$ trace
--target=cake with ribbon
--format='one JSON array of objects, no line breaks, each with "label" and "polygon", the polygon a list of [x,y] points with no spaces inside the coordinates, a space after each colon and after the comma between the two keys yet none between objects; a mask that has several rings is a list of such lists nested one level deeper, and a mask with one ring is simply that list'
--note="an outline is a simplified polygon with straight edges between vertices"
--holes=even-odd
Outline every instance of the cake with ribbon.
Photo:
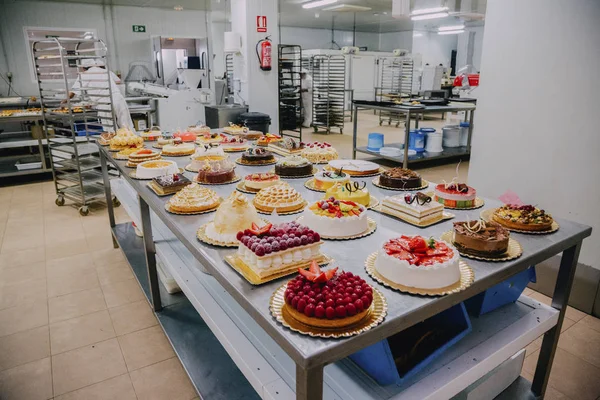
[{"label": "cake with ribbon", "polygon": [[463,183],[457,183],[453,180],[450,184],[442,183],[435,186],[435,201],[438,202],[446,207],[461,209],[462,208],[472,208],[475,206],[476,196],[476,190],[473,188]]},{"label": "cake with ribbon", "polygon": [[330,198],[317,201],[308,207],[308,209],[303,218],[303,223],[312,229],[319,232],[323,237],[334,238],[340,238],[358,235],[368,230],[368,222],[366,208],[359,204],[352,201],[344,200],[338,200],[331,196]]},{"label": "cake with ribbon", "polygon": [[264,224],[259,217],[255,208],[248,200],[246,196],[240,192],[234,191],[230,196],[221,203],[215,214],[215,219],[206,226],[205,234],[209,238],[215,241],[225,243],[237,243],[237,233],[253,227],[261,228]]},{"label": "cake with ribbon", "polygon": [[350,176],[346,173],[340,170],[336,171],[327,171],[323,170],[318,172],[314,176],[314,188],[321,190],[326,190],[328,189],[337,183],[341,183],[344,184],[350,180]]}]

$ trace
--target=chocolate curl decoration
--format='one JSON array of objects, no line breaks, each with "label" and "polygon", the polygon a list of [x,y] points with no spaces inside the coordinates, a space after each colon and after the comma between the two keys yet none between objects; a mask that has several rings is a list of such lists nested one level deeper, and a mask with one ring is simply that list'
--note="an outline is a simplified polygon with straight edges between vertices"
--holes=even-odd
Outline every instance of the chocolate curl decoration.
[{"label": "chocolate curl decoration", "polygon": [[421,192],[417,192],[415,195],[407,194],[404,197],[404,199],[407,204],[411,204],[416,200],[418,205],[424,205],[431,202],[432,201],[432,197],[425,194]]},{"label": "chocolate curl decoration", "polygon": [[357,192],[366,188],[366,181],[365,183],[363,180],[362,185],[357,182],[347,182],[345,185],[346,190],[351,193],[353,192]]}]

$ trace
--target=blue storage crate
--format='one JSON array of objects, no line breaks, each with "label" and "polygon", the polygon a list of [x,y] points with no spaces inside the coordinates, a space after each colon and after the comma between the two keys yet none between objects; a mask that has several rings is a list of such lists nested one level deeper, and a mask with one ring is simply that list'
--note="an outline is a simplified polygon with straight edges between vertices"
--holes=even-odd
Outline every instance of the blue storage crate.
[{"label": "blue storage crate", "polygon": [[466,306],[470,314],[475,316],[479,316],[492,311],[507,304],[515,302],[520,296],[527,286],[529,282],[536,282],[535,266],[531,266],[527,270],[515,275],[477,295],[465,301]]},{"label": "blue storage crate", "polygon": [[[87,123],[88,135],[98,135],[104,132],[102,125],[96,121],[92,121]],[[86,124],[83,122],[75,122],[74,126],[77,136],[86,136]]]},{"label": "blue storage crate", "polygon": [[[353,354],[349,357],[370,376],[381,385],[400,384],[405,380],[415,375],[461,339],[471,332],[472,328],[464,303],[460,303],[428,319],[386,339]],[[420,361],[415,361],[415,365],[398,365],[395,360],[409,354],[397,346],[407,344],[413,346],[411,350],[418,348],[420,342],[425,345],[420,348],[426,352],[421,354]],[[429,327],[436,327],[438,333],[449,333],[449,338],[439,338],[445,341],[436,347],[426,346],[427,341],[423,338],[434,335],[430,329],[424,336],[419,334]],[[413,333],[417,335],[410,340]]]}]

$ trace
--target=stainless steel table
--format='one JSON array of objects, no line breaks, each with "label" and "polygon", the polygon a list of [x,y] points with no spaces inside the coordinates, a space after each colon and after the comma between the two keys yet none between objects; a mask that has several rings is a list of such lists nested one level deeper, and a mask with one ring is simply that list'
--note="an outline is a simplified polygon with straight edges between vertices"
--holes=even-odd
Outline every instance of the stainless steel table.
[{"label": "stainless steel table", "polygon": [[[197,227],[213,219],[214,214],[188,216],[174,215],[165,211],[164,206],[169,197],[157,197],[147,186],[147,182],[130,178],[124,161],[115,160],[103,146],[100,153],[110,221],[115,247],[119,244],[119,228],[116,224],[111,202],[111,188],[107,171],[107,162],[114,164],[139,197],[139,208],[144,238],[144,251],[148,278],[151,290],[151,302],[158,316],[162,313],[161,291],[156,269],[155,244],[152,236],[151,211],[219,283],[223,288],[296,364],[295,392],[297,399],[317,400],[323,397],[323,366],[346,357],[361,349],[382,340],[469,298],[536,264],[562,252],[562,259],[552,305],[558,312],[557,322],[545,334],[532,387],[534,393],[544,395],[565,312],[580,249],[583,239],[591,234],[590,227],[558,218],[561,229],[550,235],[535,235],[513,234],[523,246],[523,256],[513,261],[494,263],[467,260],[475,273],[475,283],[461,293],[440,297],[424,297],[407,295],[390,290],[372,281],[364,271],[364,261],[369,254],[377,250],[385,240],[403,233],[418,232],[423,235],[437,237],[451,228],[451,220],[421,230],[370,210],[369,215],[379,224],[377,230],[373,235],[354,241],[326,241],[322,250],[335,260],[334,265],[360,275],[376,286],[385,296],[389,306],[387,316],[382,324],[364,334],[341,340],[328,340],[308,337],[293,332],[279,325],[269,313],[269,297],[286,279],[254,287],[247,282],[223,261],[224,256],[231,254],[236,250],[211,247],[196,240]],[[303,179],[288,180],[309,202],[317,200],[322,194],[304,189]],[[371,194],[380,199],[387,195],[400,193],[380,189],[371,185],[371,178],[366,178]],[[273,167],[249,167],[237,166],[237,174],[243,176],[252,172],[265,172]],[[456,211],[457,220],[478,218],[480,210]],[[235,184],[210,187],[225,198],[235,189]],[[171,158],[182,168],[189,162],[188,157]],[[275,222],[295,219],[297,215],[270,218]],[[499,201],[487,199],[485,208],[499,206]],[[185,172],[190,179],[193,174]],[[177,352],[182,359],[186,356]]]},{"label": "stainless steel table", "polygon": [[[473,129],[473,122],[475,109],[475,105],[471,104],[451,104],[444,106],[428,106],[421,108],[416,107],[390,106],[384,106],[354,102],[353,107],[353,158],[356,159],[356,153],[359,152],[401,163],[404,168],[408,168],[408,164],[422,161],[454,157],[466,156],[470,154],[471,140]],[[460,111],[465,111],[465,121],[469,121],[470,125],[468,135],[467,146],[455,148],[446,148],[442,153],[429,154],[425,152],[409,157],[408,152],[409,135],[412,116],[416,116],[415,123],[415,129],[419,129],[419,116],[431,113],[459,112]],[[405,119],[404,152],[403,157],[397,157],[385,156],[373,151],[368,150],[366,146],[362,147],[357,147],[357,137],[358,109],[370,109],[396,113],[405,115]],[[386,144],[386,146],[400,146],[397,144]]]}]

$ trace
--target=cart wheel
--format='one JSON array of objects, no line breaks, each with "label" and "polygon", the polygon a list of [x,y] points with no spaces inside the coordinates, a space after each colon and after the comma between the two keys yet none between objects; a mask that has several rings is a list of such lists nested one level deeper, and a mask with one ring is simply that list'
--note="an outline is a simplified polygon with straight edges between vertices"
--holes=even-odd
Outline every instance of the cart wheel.
[{"label": "cart wheel", "polygon": [[397,125],[395,125],[397,129],[399,127],[399,123],[399,122],[395,124]]},{"label": "cart wheel", "polygon": [[314,133],[317,133],[318,132],[318,128],[317,127],[313,127]]},{"label": "cart wheel", "polygon": [[79,212],[81,216],[87,216],[89,213],[89,208],[87,206],[83,206],[79,208]]},{"label": "cart wheel", "polygon": [[118,198],[117,197],[113,197],[112,202],[114,207],[119,207],[121,204]]},{"label": "cart wheel", "polygon": [[63,196],[58,196],[56,200],[55,199],[55,204],[58,206],[63,206],[65,204],[65,200]]},{"label": "cart wheel", "polygon": [[381,119],[379,122],[379,126],[382,126],[383,122]]},{"label": "cart wheel", "polygon": [[341,128],[340,130],[340,134],[343,134],[343,130]]}]

